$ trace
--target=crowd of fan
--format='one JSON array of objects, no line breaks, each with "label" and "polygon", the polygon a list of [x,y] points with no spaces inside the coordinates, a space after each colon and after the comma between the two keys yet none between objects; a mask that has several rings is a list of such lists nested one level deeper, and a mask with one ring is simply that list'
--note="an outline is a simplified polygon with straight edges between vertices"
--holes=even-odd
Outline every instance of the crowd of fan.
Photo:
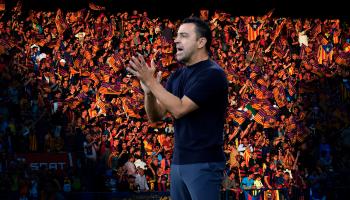
[{"label": "crowd of fan", "polygon": [[[125,69],[130,58],[137,52],[155,60],[165,82],[170,73],[179,66],[173,56],[174,50],[172,40],[181,21],[148,17],[147,12],[111,13],[86,9],[75,11],[31,11],[24,13],[19,4],[11,10],[2,14],[0,19],[1,65],[0,138],[1,164],[0,191],[19,192],[21,196],[30,196],[35,198],[56,195],[58,191],[165,191],[169,189],[171,157],[174,131],[171,116],[167,116],[161,123],[151,123],[147,120],[143,107],[143,95],[138,82]],[[213,37],[212,57],[227,71],[230,87],[229,106],[225,128],[225,151],[227,155],[227,168],[222,190],[230,190],[239,196],[243,189],[278,188],[288,188],[283,193],[286,197],[296,188],[307,189],[310,183],[314,188],[314,193],[322,193],[324,174],[333,171],[333,153],[324,133],[333,132],[349,125],[348,90],[336,81],[336,85],[328,84],[330,80],[349,76],[350,29],[348,25],[337,19],[307,19],[275,18],[271,12],[259,17],[244,16],[234,17],[229,14],[217,11],[206,19],[210,25]],[[31,171],[25,162],[15,158],[17,152],[74,152],[77,156],[74,168],[54,171],[43,168],[38,171]],[[310,145],[307,141],[316,134],[322,137],[322,141],[313,143],[313,147],[319,145],[315,158],[310,159]],[[204,11],[200,17],[207,17]]]}]

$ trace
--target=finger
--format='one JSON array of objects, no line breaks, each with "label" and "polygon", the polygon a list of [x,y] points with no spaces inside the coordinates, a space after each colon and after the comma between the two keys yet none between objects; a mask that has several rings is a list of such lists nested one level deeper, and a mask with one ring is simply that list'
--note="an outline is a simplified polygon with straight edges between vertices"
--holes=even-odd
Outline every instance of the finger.
[{"label": "finger", "polygon": [[139,59],[134,56],[132,56],[131,61],[138,67],[136,68],[141,68],[141,64],[139,60]]},{"label": "finger", "polygon": [[141,65],[146,67],[147,65],[146,60],[145,62],[144,56],[137,52],[138,57],[140,61]]},{"label": "finger", "polygon": [[155,70],[157,65],[156,66],[155,62],[153,58],[151,61],[151,69],[154,70]]},{"label": "finger", "polygon": [[138,77],[139,73],[131,68],[129,67],[127,67],[126,70],[133,74],[133,75]]},{"label": "finger", "polygon": [[130,60],[129,62],[130,66],[134,69],[132,70],[139,71],[140,71],[140,67],[138,65],[137,67],[137,63],[136,65],[133,61]]}]

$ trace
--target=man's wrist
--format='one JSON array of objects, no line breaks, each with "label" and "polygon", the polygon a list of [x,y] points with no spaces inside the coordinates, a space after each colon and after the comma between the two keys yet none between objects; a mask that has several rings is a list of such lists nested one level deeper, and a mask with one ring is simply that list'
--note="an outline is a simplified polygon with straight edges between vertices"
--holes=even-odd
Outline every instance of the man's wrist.
[{"label": "man's wrist", "polygon": [[151,88],[157,83],[156,79],[152,79],[150,80],[146,82],[145,83],[145,84],[149,89],[151,93]]}]

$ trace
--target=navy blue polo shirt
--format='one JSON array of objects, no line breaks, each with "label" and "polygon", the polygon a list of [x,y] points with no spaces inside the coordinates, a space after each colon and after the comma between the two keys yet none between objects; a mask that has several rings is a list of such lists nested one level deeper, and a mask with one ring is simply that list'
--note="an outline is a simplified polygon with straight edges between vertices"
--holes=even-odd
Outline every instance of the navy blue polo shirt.
[{"label": "navy blue polo shirt", "polygon": [[166,88],[170,92],[181,99],[185,95],[200,107],[179,119],[175,119],[174,125],[175,131],[175,137],[173,159],[173,164],[185,164],[207,162],[218,162],[225,161],[225,156],[223,150],[223,138],[226,110],[228,103],[228,83],[226,75],[224,71],[218,64],[211,60],[205,60],[190,66],[184,67],[177,70],[169,77]]}]

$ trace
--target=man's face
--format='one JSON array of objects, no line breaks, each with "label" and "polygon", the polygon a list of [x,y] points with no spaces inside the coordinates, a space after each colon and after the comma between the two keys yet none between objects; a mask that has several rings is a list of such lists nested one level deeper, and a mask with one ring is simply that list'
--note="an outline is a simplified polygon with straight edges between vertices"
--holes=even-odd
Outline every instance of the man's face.
[{"label": "man's face", "polygon": [[257,158],[257,153],[254,152],[253,154],[253,158]]},{"label": "man's face", "polygon": [[175,40],[176,48],[176,59],[181,62],[183,62],[186,64],[191,64],[191,60],[194,53],[197,50],[198,40],[195,30],[195,25],[191,23],[185,23],[180,26]]},{"label": "man's face", "polygon": [[234,173],[231,173],[230,176],[231,179],[234,179],[235,175]]},{"label": "man's face", "polygon": [[171,155],[172,154],[168,153],[166,155],[166,159],[170,159]]},{"label": "man's face", "polygon": [[131,184],[135,183],[135,177],[131,177],[131,175],[128,179],[128,182]]},{"label": "man's face", "polygon": [[158,166],[158,159],[154,159],[153,162],[154,165],[157,166]]},{"label": "man's face", "polygon": [[248,140],[245,138],[243,138],[242,141],[243,144],[246,145],[248,144]]}]

